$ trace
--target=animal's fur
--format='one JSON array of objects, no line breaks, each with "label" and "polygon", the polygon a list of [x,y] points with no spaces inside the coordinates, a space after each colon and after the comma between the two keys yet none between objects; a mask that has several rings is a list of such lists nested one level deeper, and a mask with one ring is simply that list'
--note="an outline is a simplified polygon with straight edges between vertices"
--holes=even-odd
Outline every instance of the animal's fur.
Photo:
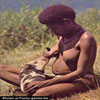
[{"label": "animal's fur", "polygon": [[20,86],[22,91],[25,92],[25,85],[33,81],[41,81],[45,80],[46,76],[45,78],[44,69],[47,64],[48,64],[49,58],[47,58],[43,56],[39,58],[34,61],[31,62],[27,64],[23,67],[21,68],[20,75]]}]

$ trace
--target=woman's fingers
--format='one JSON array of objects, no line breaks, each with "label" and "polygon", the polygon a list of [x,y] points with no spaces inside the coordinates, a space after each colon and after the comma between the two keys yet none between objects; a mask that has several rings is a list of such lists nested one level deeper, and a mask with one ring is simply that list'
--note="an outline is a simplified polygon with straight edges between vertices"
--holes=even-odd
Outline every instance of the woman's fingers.
[{"label": "woman's fingers", "polygon": [[37,86],[38,85],[34,86],[26,90],[27,94],[28,93],[36,91],[37,87]]}]

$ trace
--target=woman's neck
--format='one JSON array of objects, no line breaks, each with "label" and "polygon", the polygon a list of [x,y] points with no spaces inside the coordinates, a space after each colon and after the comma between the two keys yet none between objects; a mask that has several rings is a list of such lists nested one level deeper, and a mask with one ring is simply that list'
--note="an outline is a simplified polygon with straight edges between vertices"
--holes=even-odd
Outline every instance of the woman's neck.
[{"label": "woman's neck", "polygon": [[66,44],[74,40],[76,40],[74,39],[78,37],[79,38],[82,34],[82,33],[86,32],[85,31],[82,27],[74,36],[68,39],[69,38],[65,39],[67,38],[63,38],[64,43]]},{"label": "woman's neck", "polygon": [[75,25],[72,25],[71,28],[66,36],[62,37],[65,39],[63,40],[67,40],[73,37],[80,31],[81,27],[81,26],[75,23]]}]

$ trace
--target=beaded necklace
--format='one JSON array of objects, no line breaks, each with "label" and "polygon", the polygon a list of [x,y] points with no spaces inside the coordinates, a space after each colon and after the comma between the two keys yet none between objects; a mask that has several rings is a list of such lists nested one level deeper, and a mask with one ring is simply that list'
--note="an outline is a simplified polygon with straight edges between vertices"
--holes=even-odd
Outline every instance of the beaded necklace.
[{"label": "beaded necklace", "polygon": [[84,28],[80,28],[82,29],[76,34],[72,37],[63,43],[65,43],[66,44],[73,40],[75,38],[79,35],[82,34],[83,30],[84,31],[86,30]]},{"label": "beaded necklace", "polygon": [[[62,40],[64,39],[62,38],[59,44],[59,51],[62,55],[63,54],[64,44],[67,44],[79,35],[83,33],[84,30],[84,32],[87,31],[83,29],[85,28],[80,28],[82,29],[71,38],[66,41]],[[62,44],[63,44],[63,45],[62,46]]]}]

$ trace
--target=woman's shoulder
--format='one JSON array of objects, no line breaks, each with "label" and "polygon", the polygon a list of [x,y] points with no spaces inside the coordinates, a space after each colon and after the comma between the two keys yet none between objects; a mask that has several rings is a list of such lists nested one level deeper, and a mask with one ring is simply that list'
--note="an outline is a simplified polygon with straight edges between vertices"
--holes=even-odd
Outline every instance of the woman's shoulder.
[{"label": "woman's shoulder", "polygon": [[89,32],[87,31],[83,33],[80,39],[80,45],[83,46],[96,46],[96,44],[97,46],[96,41],[93,35],[91,35],[93,34]]}]

